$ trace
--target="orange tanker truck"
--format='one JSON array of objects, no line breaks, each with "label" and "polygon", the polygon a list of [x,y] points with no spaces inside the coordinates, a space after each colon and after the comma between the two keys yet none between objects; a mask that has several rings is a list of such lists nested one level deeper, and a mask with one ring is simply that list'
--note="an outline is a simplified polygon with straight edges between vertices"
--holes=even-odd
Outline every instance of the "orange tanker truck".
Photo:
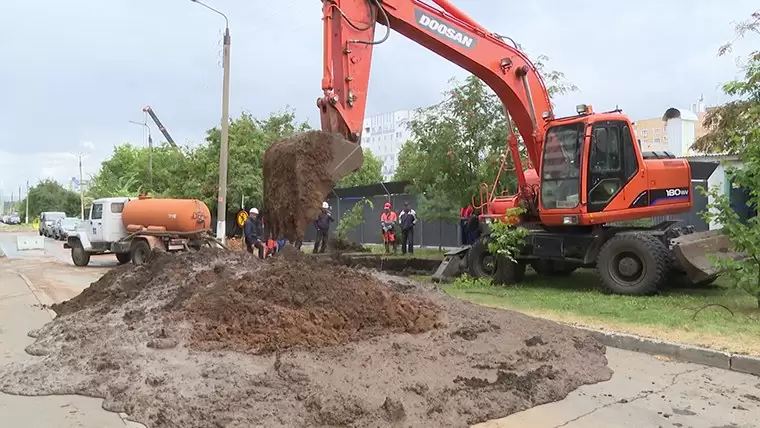
[{"label": "orange tanker truck", "polygon": [[117,197],[94,200],[90,209],[89,218],[81,223],[75,232],[69,235],[63,248],[70,248],[73,262],[77,266],[85,266],[89,264],[91,255],[114,253],[121,264],[131,261],[137,266],[148,261],[154,249],[171,252],[175,251],[198,250],[202,247],[219,245],[211,234],[211,217],[209,209],[205,203],[196,199],[155,199],[142,196],[138,198]]}]

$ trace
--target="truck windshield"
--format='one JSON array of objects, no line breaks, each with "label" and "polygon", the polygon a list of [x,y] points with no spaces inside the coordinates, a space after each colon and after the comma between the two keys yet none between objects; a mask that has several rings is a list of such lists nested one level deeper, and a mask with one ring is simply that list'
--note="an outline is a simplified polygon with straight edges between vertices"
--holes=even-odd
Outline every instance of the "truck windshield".
[{"label": "truck windshield", "polygon": [[584,135],[584,126],[582,122],[553,127],[549,129],[546,135],[542,162],[541,183],[541,199],[543,207],[547,209],[569,209],[577,207],[579,202],[581,157]]}]

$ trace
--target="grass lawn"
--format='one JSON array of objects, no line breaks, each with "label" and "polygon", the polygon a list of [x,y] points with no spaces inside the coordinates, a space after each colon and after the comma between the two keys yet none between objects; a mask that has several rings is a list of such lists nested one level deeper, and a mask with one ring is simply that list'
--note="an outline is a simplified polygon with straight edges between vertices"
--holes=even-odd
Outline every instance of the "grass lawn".
[{"label": "grass lawn", "polygon": [[25,224],[11,225],[0,223],[0,232],[23,232],[36,231],[35,227],[31,224]]},{"label": "grass lawn", "polygon": [[[485,281],[460,281],[443,287],[451,295],[483,305],[511,309],[535,316],[587,327],[624,332],[676,342],[687,343],[717,349],[760,356],[760,311],[754,298],[743,292],[728,288],[725,284],[703,289],[673,289],[656,296],[621,296],[602,293],[593,270],[580,270],[566,278],[548,278],[535,275],[529,269],[524,284],[508,287],[493,287]],[[724,308],[715,306],[705,307],[694,317],[695,312],[701,307],[708,304],[723,304],[734,312],[733,316]],[[430,281],[429,277],[420,277],[416,279]]]}]

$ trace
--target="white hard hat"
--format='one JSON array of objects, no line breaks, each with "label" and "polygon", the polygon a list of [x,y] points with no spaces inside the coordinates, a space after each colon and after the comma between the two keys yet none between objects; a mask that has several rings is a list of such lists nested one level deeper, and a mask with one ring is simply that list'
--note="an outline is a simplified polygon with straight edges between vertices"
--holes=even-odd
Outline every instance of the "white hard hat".
[{"label": "white hard hat", "polygon": [[249,212],[252,214],[259,214],[259,213],[258,209],[254,207],[255,208],[251,208]]},{"label": "white hard hat", "polygon": [[327,202],[323,202],[322,204],[322,208],[324,209],[328,209],[329,207],[328,203]]}]

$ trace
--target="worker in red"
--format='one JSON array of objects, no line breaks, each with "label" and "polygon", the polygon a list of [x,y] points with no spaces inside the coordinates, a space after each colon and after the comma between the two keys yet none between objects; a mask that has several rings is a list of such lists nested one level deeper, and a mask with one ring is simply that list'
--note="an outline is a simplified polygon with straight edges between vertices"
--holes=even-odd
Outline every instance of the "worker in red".
[{"label": "worker in red", "polygon": [[471,203],[467,207],[460,208],[460,219],[461,241],[461,245],[470,245],[470,235],[468,229],[468,223],[473,213],[474,209]]},{"label": "worker in red", "polygon": [[259,219],[257,218],[259,213],[258,209],[254,207],[250,209],[248,218],[245,220],[243,228],[246,248],[249,253],[253,254],[253,249],[254,247],[258,249],[258,256],[260,259],[264,259],[265,253],[264,255],[265,247],[263,241],[263,226]]},{"label": "worker in red", "polygon": [[393,246],[393,252],[397,253],[397,245],[394,231],[395,225],[398,220],[396,213],[391,208],[391,203],[385,203],[383,212],[381,215],[381,224],[382,236],[386,253],[390,253],[390,247]]}]

